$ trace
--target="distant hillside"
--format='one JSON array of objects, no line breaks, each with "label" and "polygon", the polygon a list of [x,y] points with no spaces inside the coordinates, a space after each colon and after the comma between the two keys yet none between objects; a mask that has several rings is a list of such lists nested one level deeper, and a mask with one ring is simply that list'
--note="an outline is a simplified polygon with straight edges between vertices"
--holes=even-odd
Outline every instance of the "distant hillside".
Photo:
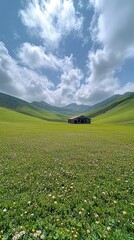
[{"label": "distant hillside", "polygon": [[14,109],[14,110],[18,108],[20,108],[26,106],[30,106],[30,103],[27,102],[18,98],[2,93],[0,93],[0,106],[2,107],[11,108],[9,109]]},{"label": "distant hillside", "polygon": [[123,95],[117,94],[115,95],[113,95],[113,96],[109,98],[104,100],[104,101],[98,103],[90,107],[90,109],[88,109],[89,111],[94,110],[101,107],[113,102],[114,102],[122,96]]},{"label": "distant hillside", "polygon": [[84,105],[78,105],[75,103],[70,104],[63,107],[59,107],[53,106],[43,101],[39,102],[35,101],[31,103],[33,104],[32,105],[51,111],[60,113],[67,116],[73,115],[80,114],[84,112],[89,110],[90,108],[90,106]]},{"label": "distant hillside", "polygon": [[0,93],[0,107],[3,107],[11,109],[17,112],[21,113],[38,118],[51,121],[65,121],[66,119],[67,118],[62,115],[61,116],[58,112],[57,114],[51,111],[45,110],[37,107],[27,102],[15,97],[7,95],[7,94]]},{"label": "distant hillside", "polygon": [[89,110],[91,107],[87,105],[79,105],[75,103],[74,103],[64,106],[64,110],[65,109],[69,111],[76,112],[76,111],[82,113]]},{"label": "distant hillside", "polygon": [[[90,106],[82,105],[78,105],[74,103],[71,104],[64,107],[60,107],[52,106],[47,103],[43,102],[33,102],[32,104],[20,99],[6,94],[0,93],[0,107],[7,108],[20,113],[34,117],[50,121],[67,121],[68,116],[74,115],[83,114],[92,118],[99,116],[99,120],[105,117],[106,116],[110,116],[110,119],[112,119],[112,115],[110,114],[115,114],[116,109],[118,109],[117,113],[116,111],[116,116],[119,109],[121,106],[121,113],[123,117],[123,112],[124,110],[124,114],[128,111],[127,107],[128,108],[131,116],[130,119],[134,118],[134,112],[132,105],[134,106],[134,93],[126,93],[122,95],[115,95],[91,107]],[[129,121],[129,116],[128,119]]]},{"label": "distant hillside", "polygon": [[99,115],[98,116],[94,118],[94,122],[101,123],[110,123],[129,124],[133,124],[134,126],[134,96],[133,98],[129,98],[124,101],[123,101],[119,104],[113,108],[103,114]]},{"label": "distant hillside", "polygon": [[[112,98],[112,101],[105,105],[101,107],[99,107],[96,109],[89,111],[91,112],[86,113],[86,115],[92,118],[102,115],[101,118],[105,117],[103,115],[110,111],[111,110],[116,108],[117,109],[118,109],[117,106],[119,107],[123,105],[124,106],[123,108],[126,113],[127,109],[127,106],[129,106],[129,103],[132,109],[133,115],[133,119],[134,117],[134,113],[133,111],[134,107],[132,108],[132,105],[134,106],[133,103],[134,105],[134,93],[126,93],[122,95],[118,98],[117,96],[117,99]],[[114,114],[114,109],[113,112]]]},{"label": "distant hillside", "polygon": [[35,101],[31,103],[33,106],[39,107],[43,109],[55,112],[68,114],[68,112],[66,111],[67,110],[61,107],[57,107],[49,104],[43,101],[38,102],[36,101]]}]

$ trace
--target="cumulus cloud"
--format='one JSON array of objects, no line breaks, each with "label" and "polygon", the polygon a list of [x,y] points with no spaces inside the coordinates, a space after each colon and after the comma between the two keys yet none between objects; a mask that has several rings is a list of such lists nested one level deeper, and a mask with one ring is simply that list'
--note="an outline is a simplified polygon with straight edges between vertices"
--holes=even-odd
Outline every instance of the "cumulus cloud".
[{"label": "cumulus cloud", "polygon": [[29,0],[26,5],[25,9],[21,10],[20,12],[20,16],[23,23],[28,29],[31,29],[32,33],[33,33],[42,39],[45,45],[49,47],[54,48],[58,47],[63,37],[67,36],[69,34],[73,31],[80,31],[82,27],[83,22],[83,18],[77,15],[73,4],[73,0],[33,0]]},{"label": "cumulus cloud", "polygon": [[38,99],[44,97],[49,97],[47,90],[53,86],[53,84],[48,80],[46,76],[41,75],[25,67],[23,67],[19,66],[15,59],[12,58],[4,44],[4,43],[0,42],[0,91],[23,98],[29,100],[34,99]]},{"label": "cumulus cloud", "polygon": [[61,71],[61,72],[68,71],[73,68],[74,68],[74,64],[73,61],[74,61],[72,53],[70,56],[65,56],[64,58],[60,58],[55,55],[51,53],[46,53],[46,49],[41,46],[37,46],[29,43],[23,43],[17,52],[17,55],[21,63],[26,66],[32,69],[47,69]]},{"label": "cumulus cloud", "polygon": [[54,100],[55,104],[58,105],[62,103],[62,105],[65,105],[74,102],[76,102],[76,93],[79,88],[81,84],[81,80],[83,79],[83,73],[80,69],[76,68],[72,68],[72,69],[64,71],[62,75],[61,76],[61,81],[57,88],[53,93],[52,95]]},{"label": "cumulus cloud", "polygon": [[[20,97],[29,101],[38,100],[43,100],[48,102],[52,104],[63,105],[70,103],[75,100],[75,94],[77,90],[80,86],[80,82],[83,77],[83,73],[79,68],[75,67],[73,62],[74,60],[72,54],[70,57],[66,57],[62,59],[55,58],[57,57],[53,55],[48,55],[48,56],[44,53],[42,47],[41,49],[35,46],[30,45],[33,49],[31,50],[38,50],[41,54],[37,60],[42,63],[42,60],[46,62],[45,67],[49,67],[49,63],[53,64],[53,68],[59,70],[60,78],[60,83],[55,89],[53,84],[45,75],[37,73],[34,69],[30,69],[30,64],[32,64],[32,54],[27,51],[29,58],[24,58],[28,66],[28,67],[24,66],[20,66],[16,60],[11,57],[7,49],[3,43],[0,43],[0,91],[13,95]],[[41,68],[42,64],[36,65],[35,66]],[[46,57],[51,58],[46,61]],[[21,55],[21,59],[23,59],[23,55]],[[45,55],[45,60],[43,59]],[[26,47],[28,46],[26,43]]]},{"label": "cumulus cloud", "polygon": [[36,46],[32,44],[28,43],[23,43],[19,49],[17,54],[19,58],[21,61],[21,63],[27,66],[32,69],[46,68],[49,69],[55,70],[61,66],[62,64],[62,60],[56,57],[55,55],[51,54],[47,54],[42,46]]},{"label": "cumulus cloud", "polygon": [[[64,38],[72,32],[78,32],[82,30],[83,18],[76,11],[73,4],[73,0],[27,0],[24,9],[19,12],[20,16],[23,23],[31,33],[41,39],[39,46],[26,42],[21,44],[17,51],[17,60],[11,56],[3,43],[0,43],[0,91],[14,95],[30,101],[35,100],[43,100],[55,105],[64,105],[73,102],[90,104],[94,104],[108,97],[117,93],[123,93],[126,91],[134,91],[134,83],[130,82],[123,86],[121,79],[118,79],[116,75],[117,70],[121,69],[123,65],[128,58],[134,58],[134,0],[89,0],[89,6],[94,9],[94,13],[90,27],[90,33],[92,37],[93,45],[92,50],[88,51],[87,63],[86,63],[88,71],[83,74],[82,70],[76,66],[76,60],[72,54],[68,56],[61,57],[56,55],[56,49]],[[59,78],[59,82],[56,87],[45,74],[45,71],[49,75],[50,70],[54,72]],[[86,7],[81,0],[79,0],[76,8],[79,10]],[[84,38],[83,42],[88,40]]]},{"label": "cumulus cloud", "polygon": [[88,66],[90,73],[89,77],[87,77],[85,84],[82,85],[77,94],[77,100],[89,103],[94,103],[95,101],[99,101],[117,92],[121,92],[127,90],[134,91],[134,87],[132,90],[133,83],[127,83],[127,85],[122,87],[121,83],[115,75],[117,69],[121,68],[124,62],[128,58],[134,58],[134,17],[134,1],[116,0],[90,0],[90,2],[94,8],[94,14],[90,28],[92,35],[93,41],[96,41],[103,47],[95,51],[89,52],[88,59]]}]

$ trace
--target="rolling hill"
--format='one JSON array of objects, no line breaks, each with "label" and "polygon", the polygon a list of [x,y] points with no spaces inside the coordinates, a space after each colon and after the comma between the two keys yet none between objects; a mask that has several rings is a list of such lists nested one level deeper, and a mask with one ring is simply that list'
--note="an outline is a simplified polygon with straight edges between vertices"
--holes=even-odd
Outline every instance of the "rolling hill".
[{"label": "rolling hill", "polygon": [[107,104],[103,106],[91,111],[85,114],[88,116],[92,118],[95,118],[94,121],[109,122],[121,122],[130,123],[134,123],[134,93],[126,93],[122,95],[114,101],[110,102]]},{"label": "rolling hill", "polygon": [[54,121],[65,121],[66,119],[67,118],[63,116],[58,113],[57,113],[34,106],[31,104],[25,101],[20,99],[6,94],[0,93],[0,107],[2,107],[10,109],[15,111],[21,113],[38,118],[45,120]]},{"label": "rolling hill", "polygon": [[126,99],[128,100],[124,101],[115,107],[111,109],[103,114],[99,115],[98,116],[94,118],[94,122],[103,123],[109,123],[130,124],[134,124],[134,98],[130,98],[132,99]]},{"label": "rolling hill", "polygon": [[[122,95],[115,95],[91,107],[90,106],[82,105],[78,105],[73,103],[64,107],[60,107],[52,106],[47,103],[43,102],[37,102],[29,103],[25,101],[15,97],[7,95],[7,94],[0,93],[0,105],[1,109],[3,108],[12,110],[13,113],[13,111],[33,117],[45,120],[52,121],[56,121],[58,122],[63,121],[67,121],[68,116],[79,114],[83,114],[91,118],[93,118],[93,122],[118,122],[133,123],[134,121],[134,93],[126,93]],[[86,111],[86,109],[90,109],[90,111]],[[85,111],[87,113],[82,113]]]},{"label": "rolling hill", "polygon": [[41,107],[40,108],[55,112],[57,113],[57,112],[66,116],[77,115],[78,113],[78,115],[90,110],[90,106],[86,105],[79,105],[75,103],[70,104],[63,107],[61,107],[53,106],[43,101],[38,102],[36,101],[32,102],[31,104],[37,107]]}]

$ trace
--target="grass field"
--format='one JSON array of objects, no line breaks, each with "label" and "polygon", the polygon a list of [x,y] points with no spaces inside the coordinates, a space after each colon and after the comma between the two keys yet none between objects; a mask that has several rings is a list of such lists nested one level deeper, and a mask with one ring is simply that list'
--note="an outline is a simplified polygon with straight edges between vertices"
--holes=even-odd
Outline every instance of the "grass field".
[{"label": "grass field", "polygon": [[133,192],[133,188],[134,150],[133,146],[134,140],[134,124],[114,124],[107,124],[97,121],[93,121],[91,125],[71,125],[64,123],[48,122],[27,116],[2,108],[1,107],[0,112],[0,185],[0,216],[0,239],[43,239],[47,240],[52,239],[67,240],[71,239],[88,240],[97,240],[101,239],[114,240],[133,240],[134,220],[132,218],[134,205]]}]

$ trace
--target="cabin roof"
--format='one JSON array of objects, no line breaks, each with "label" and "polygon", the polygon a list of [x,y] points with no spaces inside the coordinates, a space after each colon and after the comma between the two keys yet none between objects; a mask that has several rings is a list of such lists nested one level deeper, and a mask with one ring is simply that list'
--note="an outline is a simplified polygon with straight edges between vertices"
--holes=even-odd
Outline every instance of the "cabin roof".
[{"label": "cabin roof", "polygon": [[73,120],[77,118],[86,118],[90,119],[88,117],[81,115],[79,116],[73,116],[67,119],[72,120]]}]

